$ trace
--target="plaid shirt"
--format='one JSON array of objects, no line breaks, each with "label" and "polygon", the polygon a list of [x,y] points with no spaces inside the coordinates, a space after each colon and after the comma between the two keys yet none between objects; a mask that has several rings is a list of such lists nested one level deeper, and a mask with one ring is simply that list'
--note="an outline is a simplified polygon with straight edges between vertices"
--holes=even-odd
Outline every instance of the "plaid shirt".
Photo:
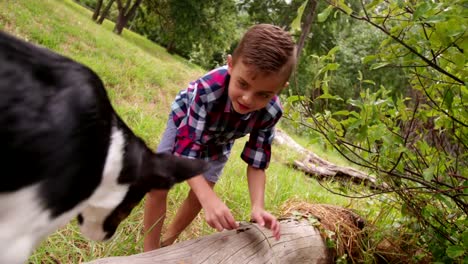
[{"label": "plaid shirt", "polygon": [[271,155],[271,145],[274,135],[274,127],[282,115],[282,110],[278,96],[274,97],[265,108],[243,115],[235,113],[228,95],[228,86],[230,77],[226,66],[213,70],[197,80],[190,83],[188,89],[180,91],[172,105],[172,117],[177,129],[176,140],[173,151],[175,155],[208,160],[216,160],[223,156],[229,155],[235,139],[242,137],[250,133],[250,137],[244,148],[240,158],[253,167],[263,169],[268,167]]}]

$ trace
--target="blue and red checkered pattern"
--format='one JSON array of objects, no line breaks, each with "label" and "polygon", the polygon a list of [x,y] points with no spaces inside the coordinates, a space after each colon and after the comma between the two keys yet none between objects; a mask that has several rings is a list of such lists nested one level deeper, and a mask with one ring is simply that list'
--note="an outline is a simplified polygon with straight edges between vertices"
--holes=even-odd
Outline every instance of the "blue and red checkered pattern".
[{"label": "blue and red checkered pattern", "polygon": [[228,87],[230,76],[227,71],[227,65],[213,70],[197,80],[189,84],[188,88],[180,92],[172,105],[172,117],[177,129],[176,140],[173,151],[175,155],[208,160],[216,160],[223,156],[229,155],[235,139],[251,134],[240,157],[247,163],[253,167],[263,169],[268,167],[271,156],[271,146],[274,135],[274,127],[282,115],[282,108],[277,95],[272,99],[266,107],[260,110],[243,115],[235,113],[228,95]]}]

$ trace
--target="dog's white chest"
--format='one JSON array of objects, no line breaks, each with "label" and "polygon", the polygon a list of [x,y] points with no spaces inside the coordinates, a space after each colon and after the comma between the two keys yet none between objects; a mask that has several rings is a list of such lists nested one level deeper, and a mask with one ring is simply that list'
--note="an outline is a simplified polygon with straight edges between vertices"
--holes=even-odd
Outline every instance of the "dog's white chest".
[{"label": "dog's white chest", "polygon": [[36,184],[11,193],[0,193],[0,263],[12,263],[10,264],[22,263],[29,255],[35,246],[46,235],[53,232],[58,228],[66,224],[69,220],[75,216],[82,206],[80,205],[52,220],[50,212],[40,203],[38,183]]}]

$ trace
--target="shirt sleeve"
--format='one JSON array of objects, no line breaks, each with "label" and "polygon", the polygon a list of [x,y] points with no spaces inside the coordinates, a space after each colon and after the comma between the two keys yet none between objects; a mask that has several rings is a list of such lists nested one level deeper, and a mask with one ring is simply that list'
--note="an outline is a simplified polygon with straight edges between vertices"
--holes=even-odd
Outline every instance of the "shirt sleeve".
[{"label": "shirt sleeve", "polygon": [[280,112],[268,121],[264,122],[264,123],[260,129],[256,129],[251,132],[248,142],[246,142],[244,149],[241,155],[241,157],[246,163],[255,168],[262,169],[268,168],[271,157],[271,145],[273,141],[274,137],[274,129],[276,124],[279,120],[281,116],[281,112]]},{"label": "shirt sleeve", "polygon": [[205,122],[207,113],[206,109],[206,105],[203,94],[203,88],[199,80],[190,84],[186,92],[180,94],[178,100],[175,101],[173,107],[173,114],[176,118],[180,118],[180,124],[175,124],[178,126],[173,153],[177,156],[183,156],[189,158],[200,158],[203,148],[201,141],[202,134],[205,127]]}]

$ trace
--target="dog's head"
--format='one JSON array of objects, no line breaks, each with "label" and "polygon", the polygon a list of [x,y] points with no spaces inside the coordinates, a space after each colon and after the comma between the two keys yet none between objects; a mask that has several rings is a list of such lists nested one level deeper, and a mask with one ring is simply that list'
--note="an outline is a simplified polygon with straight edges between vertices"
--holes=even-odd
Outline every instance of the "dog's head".
[{"label": "dog's head", "polygon": [[159,189],[168,190],[175,184],[181,182],[206,171],[207,167],[207,163],[197,159],[190,159],[179,157],[165,153],[159,153],[155,154],[147,150],[145,146],[140,142],[125,143],[125,154],[119,176],[116,180],[111,177],[104,177],[103,182],[98,189],[89,200],[86,207],[82,210],[78,216],[78,222],[81,230],[84,235],[91,239],[100,241],[108,239],[112,237],[120,223],[130,214],[132,210],[142,199],[147,192],[152,189]]}]

